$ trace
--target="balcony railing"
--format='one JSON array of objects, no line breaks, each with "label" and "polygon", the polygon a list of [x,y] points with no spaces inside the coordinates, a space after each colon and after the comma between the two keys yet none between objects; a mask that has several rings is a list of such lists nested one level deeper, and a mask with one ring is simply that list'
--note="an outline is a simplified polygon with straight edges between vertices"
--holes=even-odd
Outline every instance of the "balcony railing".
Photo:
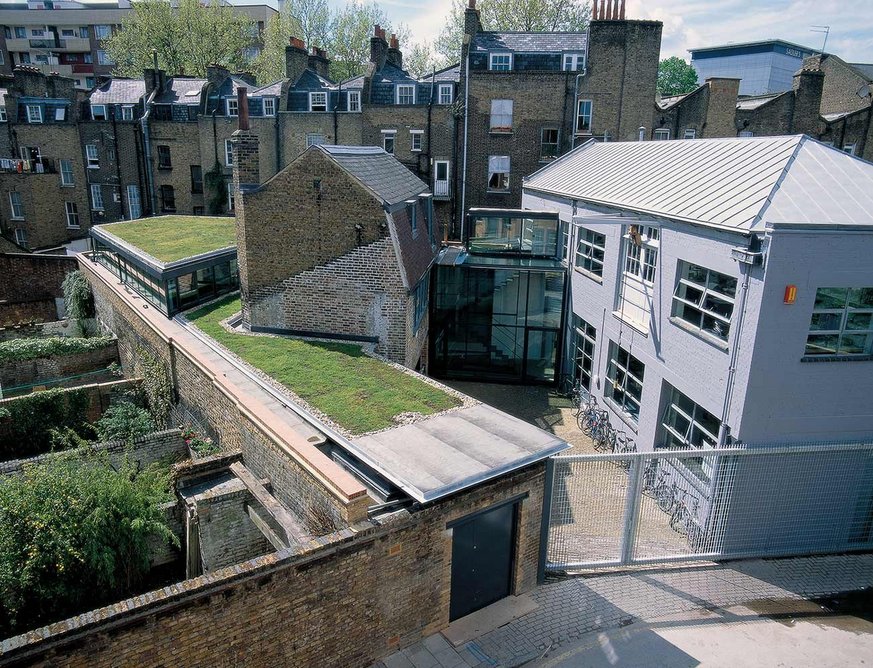
[{"label": "balcony railing", "polygon": [[66,41],[61,39],[44,38],[42,39],[30,39],[29,42],[30,48],[41,49],[66,49]]},{"label": "balcony railing", "polygon": [[435,180],[434,185],[434,197],[450,197],[450,182],[447,180]]},{"label": "balcony railing", "polygon": [[13,158],[0,158],[0,173],[37,174],[53,174],[57,173],[54,160],[44,157],[28,160]]}]

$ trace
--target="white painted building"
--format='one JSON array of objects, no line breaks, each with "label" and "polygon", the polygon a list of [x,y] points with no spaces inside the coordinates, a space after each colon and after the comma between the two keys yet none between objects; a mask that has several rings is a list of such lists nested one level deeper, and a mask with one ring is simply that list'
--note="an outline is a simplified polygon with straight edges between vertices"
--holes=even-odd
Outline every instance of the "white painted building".
[{"label": "white painted building", "polygon": [[612,424],[632,437],[641,451],[663,446],[708,447],[734,439],[757,444],[873,438],[873,165],[804,136],[585,144],[529,177],[524,184],[523,207],[534,210],[557,210],[568,230],[570,276],[564,370],[581,376],[600,403],[609,410]]}]

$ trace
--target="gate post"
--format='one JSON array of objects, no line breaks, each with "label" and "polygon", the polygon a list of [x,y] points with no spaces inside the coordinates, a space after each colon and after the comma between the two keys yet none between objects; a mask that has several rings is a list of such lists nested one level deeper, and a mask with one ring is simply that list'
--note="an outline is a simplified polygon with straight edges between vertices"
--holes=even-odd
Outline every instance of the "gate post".
[{"label": "gate post", "polygon": [[537,573],[537,583],[542,584],[545,579],[545,570],[548,553],[549,531],[552,506],[552,495],[554,483],[554,478],[555,460],[552,456],[546,459],[546,470],[544,483],[543,502],[541,522],[539,553]]},{"label": "gate post", "polygon": [[627,455],[631,458],[628,474],[628,486],[626,502],[624,511],[620,561],[621,565],[629,565],[633,558],[633,549],[635,541],[635,534],[638,521],[640,503],[639,496],[641,490],[644,456],[641,452],[640,454]]}]

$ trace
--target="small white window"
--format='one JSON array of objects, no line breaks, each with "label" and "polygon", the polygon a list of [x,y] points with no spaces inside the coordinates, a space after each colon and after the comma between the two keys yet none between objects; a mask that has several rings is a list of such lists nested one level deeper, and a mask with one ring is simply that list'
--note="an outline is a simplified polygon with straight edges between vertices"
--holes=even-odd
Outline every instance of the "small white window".
[{"label": "small white window", "polygon": [[7,122],[7,114],[6,107],[4,106],[0,106],[0,122]]},{"label": "small white window", "polygon": [[226,98],[226,115],[230,117],[234,117],[238,116],[238,101],[235,97],[233,98]]},{"label": "small white window", "polygon": [[324,135],[320,133],[307,133],[306,138],[306,147],[308,148],[312,146],[325,144],[326,143]]},{"label": "small white window", "polygon": [[106,110],[106,105],[91,105],[91,112],[92,120],[98,120],[102,121],[107,119]]},{"label": "small white window", "polygon": [[102,192],[100,184],[92,184],[90,187],[91,201],[92,202],[91,209],[97,211],[102,211],[104,207]]},{"label": "small white window", "polygon": [[122,121],[129,121],[133,120],[134,116],[134,107],[131,105],[125,105],[121,107],[122,117]]},{"label": "small white window", "polygon": [[55,121],[61,122],[65,120],[66,116],[66,107],[59,107],[55,109],[54,117]]},{"label": "small white window", "polygon": [[398,105],[411,105],[415,104],[415,85],[410,85],[402,84],[396,86],[395,103]]},{"label": "small white window", "polygon": [[512,130],[513,116],[513,100],[506,100],[496,99],[491,101],[490,131],[495,132],[509,132]]},{"label": "small white window", "polygon": [[737,279],[696,264],[680,261],[677,284],[673,294],[672,316],[680,319],[695,329],[716,337],[724,341],[728,339],[737,286]]},{"label": "small white window", "polygon": [[76,34],[75,30],[71,29],[62,29],[61,32],[62,36],[67,37],[74,37],[77,35]]},{"label": "small white window", "polygon": [[605,254],[606,236],[586,228],[579,228],[576,252],[575,257],[575,267],[598,277],[602,277]]},{"label": "small white window", "polygon": [[696,129],[692,128],[685,128],[683,138],[686,139],[696,139]]},{"label": "small white window", "polygon": [[61,175],[61,186],[74,186],[74,178],[72,161],[68,159],[60,159]]},{"label": "small white window", "polygon": [[605,385],[604,395],[611,400],[620,410],[634,421],[638,423],[645,368],[643,363],[623,348],[614,342],[610,342],[607,375],[608,381]]},{"label": "small white window", "polygon": [[592,100],[579,100],[577,107],[577,114],[575,130],[575,134],[590,134],[592,125]]},{"label": "small white window", "polygon": [[348,112],[361,112],[360,95],[361,95],[360,91],[348,91]]},{"label": "small white window", "polygon": [[232,140],[228,138],[225,142],[225,148],[226,166],[233,166],[234,162],[233,161]]},{"label": "small white window", "polygon": [[447,105],[452,104],[453,100],[453,85],[449,83],[450,84],[440,84],[438,88],[438,104],[443,105]]},{"label": "small white window", "polygon": [[510,164],[510,156],[489,156],[488,190],[495,191],[509,191]]},{"label": "small white window", "polygon": [[745,130],[739,132],[738,136],[741,137],[745,138],[749,138],[754,136],[754,132]]},{"label": "small white window", "polygon": [[98,148],[96,144],[87,144],[86,147],[87,168],[92,169],[99,169],[99,157]]},{"label": "small white window", "polygon": [[422,149],[422,142],[423,130],[410,130],[411,138],[411,151],[416,152],[420,152]]},{"label": "small white window", "polygon": [[269,97],[263,99],[264,116],[272,117],[276,115],[276,102],[275,98]]},{"label": "small white window", "polygon": [[843,146],[842,151],[850,155],[855,155],[856,145],[855,143],[848,143]]},{"label": "small white window", "polygon": [[490,53],[489,69],[493,71],[512,71],[512,53]]},{"label": "small white window", "polygon": [[387,132],[383,130],[383,149],[388,153],[393,155],[395,151],[395,145],[396,131]]},{"label": "small white window", "polygon": [[411,231],[414,239],[418,233],[417,208],[417,200],[410,200],[406,202]]},{"label": "small white window", "polygon": [[310,92],[309,96],[310,108],[310,112],[322,112],[327,111],[327,92]]},{"label": "small white window", "polygon": [[583,69],[585,58],[584,54],[576,53],[564,54],[563,65],[563,71],[579,71]]},{"label": "small white window", "polygon": [[28,245],[27,240],[27,236],[25,230],[16,227],[15,232],[15,240],[17,244],[26,248]]},{"label": "small white window", "polygon": [[14,191],[9,193],[9,197],[11,210],[11,218],[18,220],[24,220],[24,213],[21,195],[19,192]]},{"label": "small white window", "polygon": [[227,182],[227,191],[228,211],[234,211],[235,207],[235,194],[234,185],[232,181]]},{"label": "small white window", "polygon": [[28,123],[43,123],[42,107],[38,105],[26,105],[27,113]]},{"label": "small white window", "polygon": [[67,228],[76,229],[80,228],[79,216],[76,202],[65,202],[65,206],[66,222]]},{"label": "small white window", "polygon": [[670,140],[670,129],[659,128],[661,129],[655,129],[653,135],[654,140]]}]

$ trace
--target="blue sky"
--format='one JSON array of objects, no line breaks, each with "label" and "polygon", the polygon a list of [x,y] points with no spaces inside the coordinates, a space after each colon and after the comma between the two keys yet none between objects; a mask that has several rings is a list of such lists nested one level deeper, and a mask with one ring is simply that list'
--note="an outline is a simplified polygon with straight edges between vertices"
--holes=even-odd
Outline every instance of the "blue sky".
[{"label": "blue sky", "polygon": [[[810,30],[811,25],[829,25],[831,30],[826,49],[850,62],[873,62],[873,0],[627,0],[627,18],[663,20],[662,57],[675,55],[688,58],[687,48],[774,38],[779,38],[816,49],[821,49],[823,35]],[[394,22],[407,24],[416,40],[436,38],[450,8],[450,0],[380,0],[379,4]],[[264,0],[231,0],[236,3],[261,4]],[[332,7],[339,7],[346,3],[342,0],[329,0]],[[275,7],[275,0],[269,0]]]}]

